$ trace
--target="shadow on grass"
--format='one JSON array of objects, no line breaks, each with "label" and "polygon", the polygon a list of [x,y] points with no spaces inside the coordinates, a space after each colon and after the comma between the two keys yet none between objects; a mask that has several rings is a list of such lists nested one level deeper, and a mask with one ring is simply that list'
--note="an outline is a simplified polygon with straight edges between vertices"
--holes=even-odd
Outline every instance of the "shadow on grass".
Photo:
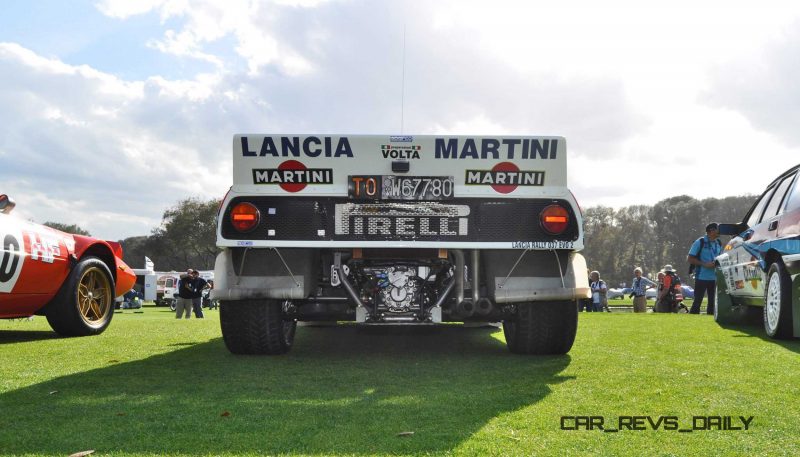
[{"label": "shadow on grass", "polygon": [[783,347],[796,353],[800,353],[800,339],[795,338],[782,340],[771,338],[765,332],[763,321],[763,311],[759,308],[754,310],[750,310],[747,314],[741,317],[738,322],[720,325],[724,328],[740,332],[739,334],[732,335],[732,338],[758,338],[766,342]]},{"label": "shadow on grass", "polygon": [[[571,378],[559,375],[570,362],[569,356],[531,357],[512,355],[491,335],[497,329],[449,327],[422,331],[395,328],[382,333],[361,334],[353,326],[333,328],[301,328],[291,354],[277,357],[235,356],[228,353],[220,339],[144,359],[66,376],[0,395],[0,453],[62,454],[91,448],[101,452],[214,454],[237,453],[271,454],[297,452],[312,454],[436,453],[450,451],[497,416],[537,403],[549,394],[551,385]],[[397,436],[402,432],[414,432],[413,436]]]},{"label": "shadow on grass", "polygon": [[43,340],[60,338],[58,334],[51,330],[44,330],[40,331],[30,330],[0,330],[0,344],[5,344]]}]

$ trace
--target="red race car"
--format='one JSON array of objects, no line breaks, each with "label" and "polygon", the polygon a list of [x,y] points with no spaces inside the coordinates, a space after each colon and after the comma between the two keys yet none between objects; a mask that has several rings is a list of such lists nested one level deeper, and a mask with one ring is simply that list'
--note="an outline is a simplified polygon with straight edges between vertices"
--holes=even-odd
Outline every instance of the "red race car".
[{"label": "red race car", "polygon": [[119,243],[99,240],[89,237],[65,233],[45,226],[19,219],[9,215],[15,203],[5,195],[0,195],[0,318],[17,318],[44,314],[53,329],[62,336],[81,336],[99,334],[107,328],[113,316],[115,298],[130,290],[135,281],[135,273],[122,261],[122,249]]}]

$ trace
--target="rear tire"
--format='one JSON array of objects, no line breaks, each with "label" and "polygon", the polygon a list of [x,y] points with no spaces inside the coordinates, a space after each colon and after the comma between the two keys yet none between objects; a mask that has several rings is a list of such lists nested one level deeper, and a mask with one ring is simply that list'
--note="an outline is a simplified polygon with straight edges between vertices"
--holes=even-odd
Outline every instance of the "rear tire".
[{"label": "rear tire", "polygon": [[220,301],[220,320],[223,339],[228,350],[235,354],[259,354],[276,355],[288,352],[293,343],[297,322],[293,320],[285,320],[283,309],[283,302],[279,300],[241,300],[237,301]]},{"label": "rear tire", "polygon": [[85,257],[74,266],[57,294],[48,306],[46,312],[46,317],[50,325],[55,332],[63,336],[84,336],[100,334],[108,327],[114,314],[115,284],[110,271],[106,264],[96,257]]},{"label": "rear tire", "polygon": [[573,345],[577,329],[578,312],[577,303],[572,301],[564,302],[531,302],[517,304],[515,318],[504,320],[503,327],[508,348],[512,353],[544,355],[567,354]]},{"label": "rear tire", "polygon": [[765,306],[763,312],[763,320],[765,330],[768,336],[778,339],[784,339],[792,337],[791,281],[783,266],[780,262],[775,262],[770,267],[767,276],[767,283],[765,289]]},{"label": "rear tire", "polygon": [[720,324],[727,324],[734,323],[740,320],[740,314],[733,303],[731,295],[725,292],[726,288],[726,282],[723,273],[717,270],[716,274],[715,295],[715,304],[713,316],[715,321]]}]

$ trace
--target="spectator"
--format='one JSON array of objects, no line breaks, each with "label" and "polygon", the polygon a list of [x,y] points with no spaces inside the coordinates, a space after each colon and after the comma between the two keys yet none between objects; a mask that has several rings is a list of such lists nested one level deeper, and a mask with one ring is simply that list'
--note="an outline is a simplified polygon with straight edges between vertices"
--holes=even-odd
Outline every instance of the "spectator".
[{"label": "spectator", "polygon": [[713,314],[715,303],[715,259],[721,252],[721,244],[718,239],[719,233],[717,223],[709,223],[706,227],[706,235],[696,240],[692,245],[687,256],[687,260],[690,264],[690,273],[695,267],[695,283],[694,287],[695,291],[694,299],[690,311],[691,314],[699,314],[702,301],[705,294],[708,293],[708,299],[707,314]]},{"label": "spectator", "polygon": [[209,298],[208,296],[209,306],[208,304],[209,309],[215,309],[218,307],[217,304],[217,300],[212,299],[210,293],[214,288],[214,281],[210,279],[207,281],[209,292]]},{"label": "spectator", "polygon": [[192,281],[191,269],[180,276],[178,284],[178,295],[176,298],[176,318],[179,319],[185,314],[185,319],[189,319],[191,317],[192,303],[192,298],[194,291]]},{"label": "spectator", "polygon": [[592,293],[593,310],[596,312],[601,312],[604,310],[609,311],[607,299],[607,291],[608,289],[606,283],[601,279],[598,271],[592,271],[590,275],[591,283],[590,281],[590,286]]},{"label": "spectator", "polygon": [[[594,312],[592,298],[591,296],[588,298],[583,298],[579,300],[579,312],[585,311],[586,312]],[[588,283],[591,284],[592,280],[590,271],[591,270],[587,269],[587,273]]]},{"label": "spectator", "polygon": [[634,277],[632,283],[633,309],[635,313],[642,313],[647,311],[646,290],[651,287],[655,287],[658,285],[642,275],[642,269],[637,266],[634,270]]},{"label": "spectator", "polygon": [[202,292],[207,286],[207,281],[200,276],[198,270],[192,270],[192,287],[193,291],[191,299],[192,299],[192,306],[197,319],[204,318],[202,307]]},{"label": "spectator", "polygon": [[676,313],[678,308],[678,303],[675,296],[676,292],[675,287],[679,293],[681,281],[671,265],[665,265],[659,275],[659,287],[656,302],[656,311],[660,313]]}]

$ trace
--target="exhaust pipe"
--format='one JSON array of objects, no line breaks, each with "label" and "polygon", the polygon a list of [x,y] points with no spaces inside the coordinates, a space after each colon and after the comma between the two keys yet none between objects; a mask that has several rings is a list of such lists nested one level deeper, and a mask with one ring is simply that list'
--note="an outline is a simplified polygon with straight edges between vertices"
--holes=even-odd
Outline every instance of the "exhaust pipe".
[{"label": "exhaust pipe", "polygon": [[463,300],[456,305],[455,310],[459,317],[471,317],[474,313],[476,308],[472,301],[468,299],[469,300]]},{"label": "exhaust pipe", "polygon": [[449,253],[453,256],[455,265],[454,272],[456,295],[456,303],[461,303],[464,299],[464,268],[465,264],[463,251],[459,250],[449,250]]},{"label": "exhaust pipe", "polygon": [[480,286],[479,263],[479,255],[480,251],[477,249],[472,250],[471,275],[472,299],[473,303],[478,303],[479,299]]},{"label": "exhaust pipe", "polygon": [[493,307],[492,301],[487,298],[482,298],[478,300],[478,301],[475,307],[475,314],[483,316],[489,315],[492,311]]}]

